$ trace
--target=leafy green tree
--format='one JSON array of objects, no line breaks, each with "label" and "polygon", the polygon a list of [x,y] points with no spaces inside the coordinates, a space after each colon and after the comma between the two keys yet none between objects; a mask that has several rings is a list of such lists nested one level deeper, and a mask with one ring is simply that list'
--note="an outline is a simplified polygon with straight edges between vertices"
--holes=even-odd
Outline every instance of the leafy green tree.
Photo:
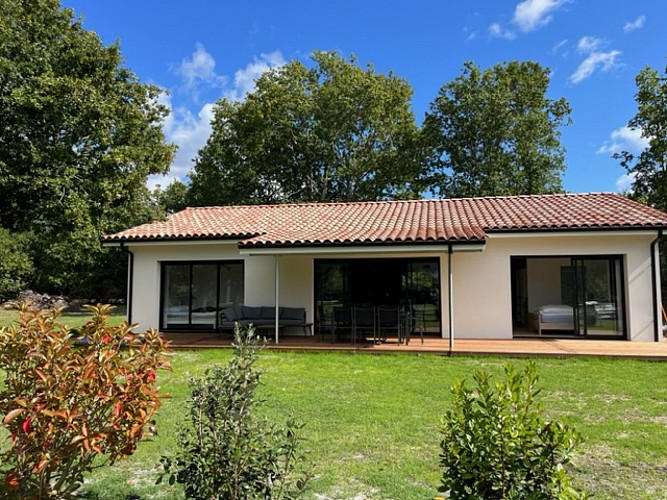
[{"label": "leafy green tree", "polygon": [[0,299],[4,297],[12,296],[24,288],[32,278],[34,270],[33,263],[28,254],[27,249],[28,244],[26,235],[12,233],[6,229],[0,228]]},{"label": "leafy green tree", "polygon": [[216,104],[212,134],[199,153],[191,178],[191,204],[202,205],[390,199],[415,195],[415,181],[419,176],[420,164],[415,153],[418,133],[411,107],[412,89],[406,81],[391,74],[377,74],[371,66],[360,68],[353,56],[348,62],[335,52],[315,52],[312,57],[314,65],[311,69],[296,60],[265,73],[256,81],[256,89],[242,103],[223,99]]},{"label": "leafy green tree", "polygon": [[550,70],[534,62],[512,61],[482,71],[470,61],[464,64],[462,75],[442,87],[425,118],[423,129],[424,141],[430,151],[426,187],[434,194],[451,197],[487,196],[549,193],[562,191],[561,176],[564,170],[564,149],[560,143],[560,126],[569,124],[570,106],[564,98],[554,100],[546,97],[549,81]]},{"label": "leafy green tree", "polygon": [[154,190],[153,195],[158,206],[167,213],[174,213],[182,210],[186,208],[188,204],[188,199],[189,187],[184,183],[179,180],[175,180],[165,187],[163,190],[160,185]]},{"label": "leafy green tree", "polygon": [[[115,231],[150,218],[154,214],[145,182],[148,175],[166,172],[173,156],[173,147],[165,143],[161,125],[168,110],[156,101],[161,89],[142,83],[123,63],[119,44],[105,46],[94,32],[86,31],[70,9],[62,8],[58,0],[0,0],[0,178],[0,226],[13,231],[32,231],[42,246],[36,253],[45,253],[49,242],[75,241],[83,244],[64,247],[63,265],[52,268],[40,260],[35,261],[49,288],[67,292],[80,274],[82,262],[90,256],[73,254],[79,250],[87,252],[102,233]],[[92,271],[98,265],[96,260],[82,267]]]},{"label": "leafy green tree", "polygon": [[667,211],[667,68],[661,76],[654,68],[646,67],[636,76],[637,91],[636,98],[638,109],[636,116],[629,121],[628,128],[641,131],[641,136],[649,141],[648,147],[637,156],[626,151],[616,154],[615,158],[619,159],[621,164],[633,178],[632,191],[631,196],[649,205]]}]

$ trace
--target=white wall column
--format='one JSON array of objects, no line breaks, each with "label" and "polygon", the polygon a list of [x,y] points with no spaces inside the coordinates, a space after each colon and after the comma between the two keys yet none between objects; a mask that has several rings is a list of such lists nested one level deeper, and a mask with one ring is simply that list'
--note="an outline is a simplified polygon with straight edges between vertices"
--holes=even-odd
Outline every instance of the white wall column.
[{"label": "white wall column", "polygon": [[279,298],[280,288],[279,284],[280,280],[280,256],[275,254],[275,343],[278,344],[279,342]]},{"label": "white wall column", "polygon": [[448,249],[448,313],[449,347],[449,353],[451,354],[453,350],[454,342],[454,329],[453,306],[453,282],[452,259],[452,246],[450,245]]}]

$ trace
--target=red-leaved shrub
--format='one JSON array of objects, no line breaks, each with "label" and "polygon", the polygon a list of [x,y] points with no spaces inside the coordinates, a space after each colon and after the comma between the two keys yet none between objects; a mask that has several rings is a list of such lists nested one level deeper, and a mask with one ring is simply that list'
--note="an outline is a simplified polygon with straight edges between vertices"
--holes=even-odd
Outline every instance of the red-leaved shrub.
[{"label": "red-leaved shrub", "polygon": [[98,304],[87,308],[92,312],[92,319],[81,328],[78,336],[57,320],[58,312],[41,313],[20,305],[20,320],[16,325],[0,330],[0,370],[4,375],[4,386],[0,394],[0,416],[3,426],[8,432],[9,445],[0,446],[0,493],[3,498],[67,498],[81,485],[84,473],[132,454],[141,439],[155,432],[153,419],[162,397],[156,384],[156,371],[169,368],[166,354],[168,346],[158,333],[152,330],[141,336],[132,333],[132,325],[109,326],[107,318],[112,306]]}]

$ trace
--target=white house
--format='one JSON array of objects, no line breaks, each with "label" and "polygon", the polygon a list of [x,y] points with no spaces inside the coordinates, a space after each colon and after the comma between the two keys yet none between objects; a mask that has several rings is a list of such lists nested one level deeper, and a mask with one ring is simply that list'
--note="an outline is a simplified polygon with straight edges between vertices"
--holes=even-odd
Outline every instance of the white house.
[{"label": "white house", "polygon": [[614,194],[558,194],[546,195],[432,200],[268,205],[188,208],[163,220],[140,226],[103,238],[103,245],[121,247],[129,253],[128,317],[142,329],[154,327],[164,331],[217,331],[225,321],[223,311],[231,305],[305,307],[307,322],[317,323],[334,308],[346,304],[397,304],[430,312],[428,330],[442,337],[504,339],[530,335],[658,341],[662,338],[658,243],[667,224],[667,214]]}]

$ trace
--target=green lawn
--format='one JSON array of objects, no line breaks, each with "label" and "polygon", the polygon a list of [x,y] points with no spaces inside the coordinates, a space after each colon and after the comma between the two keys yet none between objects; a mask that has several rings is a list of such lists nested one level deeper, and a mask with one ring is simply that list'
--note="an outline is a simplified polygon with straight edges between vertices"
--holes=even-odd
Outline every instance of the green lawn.
[{"label": "green lawn", "polygon": [[[280,421],[292,413],[305,422],[305,445],[316,472],[309,498],[407,499],[435,497],[439,481],[439,445],[438,422],[451,400],[449,389],[455,379],[468,376],[475,369],[486,368],[499,376],[506,361],[521,365],[522,360],[494,357],[454,357],[409,354],[379,355],[340,353],[296,353],[263,351],[260,364],[266,369],[260,395],[268,400],[262,411]],[[667,499],[667,363],[612,359],[575,358],[569,359],[536,359],[541,378],[542,398],[548,416],[565,417],[584,435],[586,441],[575,458],[574,473],[576,484],[594,493],[596,498]],[[178,487],[154,486],[160,455],[173,449],[177,432],[186,422],[189,377],[201,375],[207,366],[228,361],[231,350],[175,351],[172,360],[174,371],[161,373],[159,383],[171,397],[160,410],[157,439],[142,444],[134,457],[98,471],[87,480],[82,493],[85,498],[105,499],[150,498],[182,498]],[[88,316],[63,314],[61,321],[73,327],[82,325]],[[0,311],[0,326],[6,326],[17,318],[16,311]],[[114,324],[124,321],[124,310],[111,317]]]},{"label": "green lawn", "polygon": [[[449,388],[456,377],[466,377],[473,369],[486,368],[499,375],[507,359],[490,357],[451,358],[427,355],[374,355],[335,353],[275,353],[264,351],[260,362],[266,370],[261,394],[268,400],[264,412],[282,421],[290,412],[305,421],[306,446],[316,471],[309,498],[426,499],[436,496],[439,480],[437,423],[450,401]],[[666,499],[667,486],[667,363],[577,358],[573,359],[537,359],[537,367],[542,376],[542,396],[548,415],[568,418],[587,440],[576,457],[575,482],[595,493],[595,498]],[[159,435],[154,442],[144,443],[132,458],[95,473],[85,485],[86,497],[103,499],[144,498],[179,498],[179,489],[165,485],[154,486],[159,455],[173,449],[177,430],[186,423],[187,379],[201,374],[207,366],[226,361],[232,353],[228,350],[179,351],[173,355],[174,372],[161,374],[160,383],[172,396],[161,409],[158,424]]]},{"label": "green lawn", "polygon": [[[70,327],[77,328],[83,325],[91,316],[87,313],[62,313],[59,319],[60,322]],[[18,319],[18,312],[15,310],[8,310],[0,309],[0,328],[9,326]],[[110,317],[110,324],[114,325],[118,325],[125,321],[125,306],[115,308]]]}]

